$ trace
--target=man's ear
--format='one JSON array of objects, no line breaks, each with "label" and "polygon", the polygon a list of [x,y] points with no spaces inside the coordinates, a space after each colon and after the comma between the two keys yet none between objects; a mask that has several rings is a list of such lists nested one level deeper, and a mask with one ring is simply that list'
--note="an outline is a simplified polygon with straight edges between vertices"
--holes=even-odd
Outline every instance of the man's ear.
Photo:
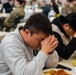
[{"label": "man's ear", "polygon": [[65,27],[69,27],[69,24],[67,23],[66,22]]},{"label": "man's ear", "polygon": [[24,31],[25,35],[27,35],[31,32],[27,29]]},{"label": "man's ear", "polygon": [[67,23],[63,25],[62,25],[64,30],[69,28],[69,24]]}]

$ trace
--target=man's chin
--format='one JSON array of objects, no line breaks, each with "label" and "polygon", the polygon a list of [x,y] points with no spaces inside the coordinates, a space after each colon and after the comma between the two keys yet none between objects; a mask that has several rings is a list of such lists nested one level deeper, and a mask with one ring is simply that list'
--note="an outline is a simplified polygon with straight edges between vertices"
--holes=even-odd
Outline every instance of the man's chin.
[{"label": "man's chin", "polygon": [[37,49],[38,49],[38,47],[36,48],[32,48],[36,50]]},{"label": "man's chin", "polygon": [[39,46],[37,47],[33,47],[34,50],[35,48],[35,50],[39,48]]}]

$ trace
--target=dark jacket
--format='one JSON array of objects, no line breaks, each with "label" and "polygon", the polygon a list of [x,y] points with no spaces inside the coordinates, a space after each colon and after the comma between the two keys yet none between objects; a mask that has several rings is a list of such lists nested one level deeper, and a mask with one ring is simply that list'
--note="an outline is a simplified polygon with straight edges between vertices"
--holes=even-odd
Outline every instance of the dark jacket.
[{"label": "dark jacket", "polygon": [[[56,14],[59,14],[59,10],[57,5],[53,6],[52,6],[54,10],[55,13],[56,11]],[[50,7],[51,7],[51,6],[50,5]]]},{"label": "dark jacket", "polygon": [[[43,9],[42,13],[46,15],[48,18],[48,15],[51,9],[51,6],[49,4],[45,4],[47,5],[43,7]],[[59,10],[57,4],[56,6],[52,6],[54,10],[55,13],[56,11],[56,14],[59,14]]]},{"label": "dark jacket", "polygon": [[3,8],[4,8],[6,13],[10,13],[13,9],[13,4],[12,6],[9,2],[5,2],[7,3],[4,3],[2,7],[1,12],[3,12]]},{"label": "dark jacket", "polygon": [[[63,58],[64,59],[68,59],[73,53],[76,49],[76,38],[73,37],[69,42],[68,44],[64,44],[63,41],[64,41],[60,35],[57,31],[58,30],[54,29],[55,31],[53,33],[56,37],[58,39],[59,43],[56,49],[57,53],[58,51],[59,56]],[[58,27],[60,30],[61,35],[64,35],[63,39],[64,37],[64,39],[67,38],[68,40],[68,38],[63,29],[61,23],[60,18],[57,18],[53,20],[52,23],[52,28],[54,28],[54,25]]]},{"label": "dark jacket", "polygon": [[43,9],[42,13],[48,17],[48,13],[50,12],[50,8],[49,4],[46,4],[43,8]]}]

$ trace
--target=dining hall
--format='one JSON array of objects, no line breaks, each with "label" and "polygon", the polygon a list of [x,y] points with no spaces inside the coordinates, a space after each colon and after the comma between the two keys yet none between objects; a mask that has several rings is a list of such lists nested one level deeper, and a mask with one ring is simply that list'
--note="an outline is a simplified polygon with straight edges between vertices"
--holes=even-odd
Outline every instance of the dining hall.
[{"label": "dining hall", "polygon": [[0,0],[0,75],[76,75],[76,0]]}]

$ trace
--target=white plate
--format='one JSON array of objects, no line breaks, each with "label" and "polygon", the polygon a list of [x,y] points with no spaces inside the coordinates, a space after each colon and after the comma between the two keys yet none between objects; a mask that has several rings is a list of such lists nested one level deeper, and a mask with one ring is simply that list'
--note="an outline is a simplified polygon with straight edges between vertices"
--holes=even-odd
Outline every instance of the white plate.
[{"label": "white plate", "polygon": [[55,71],[59,70],[63,70],[70,74],[71,75],[72,75],[72,72],[67,70],[55,68],[51,68],[53,69],[47,69],[42,71],[42,75],[51,75],[49,74],[44,74],[44,72],[47,72],[51,70],[57,70]]}]

